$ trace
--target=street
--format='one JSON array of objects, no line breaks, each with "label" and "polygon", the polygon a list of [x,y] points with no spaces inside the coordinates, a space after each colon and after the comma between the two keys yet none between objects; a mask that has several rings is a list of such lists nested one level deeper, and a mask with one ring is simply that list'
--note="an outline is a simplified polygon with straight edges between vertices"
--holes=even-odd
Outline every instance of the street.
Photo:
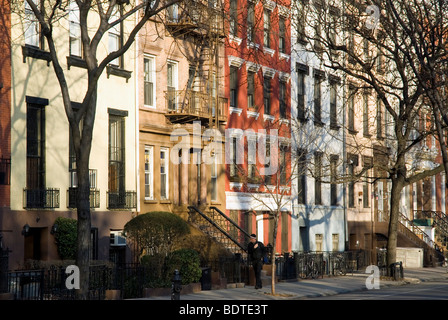
[{"label": "street", "polygon": [[337,295],[312,298],[305,298],[301,300],[448,300],[448,280],[444,280],[438,281],[431,281],[415,284],[411,284],[400,286],[396,286],[384,288],[361,291],[342,294]]}]

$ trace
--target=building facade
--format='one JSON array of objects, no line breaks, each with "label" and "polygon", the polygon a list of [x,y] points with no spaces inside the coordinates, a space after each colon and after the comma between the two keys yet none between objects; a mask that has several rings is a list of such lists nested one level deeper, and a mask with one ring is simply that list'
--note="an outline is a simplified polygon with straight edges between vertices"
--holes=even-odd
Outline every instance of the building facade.
[{"label": "building facade", "polygon": [[139,213],[145,213],[151,211],[168,211],[180,213],[186,220],[190,205],[202,211],[208,211],[211,205],[225,211],[224,183],[225,185],[224,165],[215,155],[223,148],[224,128],[226,116],[227,101],[224,97],[223,72],[223,19],[219,12],[220,3],[211,1],[207,3],[197,2],[193,8],[187,3],[181,3],[170,7],[156,20],[148,22],[140,34],[138,41],[138,94],[139,126]]},{"label": "building facade", "polygon": [[[297,2],[292,11],[294,15],[292,33],[293,52],[291,57],[292,73],[291,105],[293,162],[295,170],[292,189],[293,222],[292,226],[293,250],[302,251],[344,251],[346,241],[346,231],[345,189],[341,179],[344,175],[346,157],[344,152],[345,134],[345,115],[344,78],[328,67],[329,60],[321,49],[324,35],[321,16],[338,16],[340,8],[324,4],[320,1]],[[334,29],[334,37],[342,39],[342,35]]]},{"label": "building facade", "polygon": [[[67,118],[64,108],[59,85],[51,65],[48,48],[33,14],[27,4],[23,3],[23,10],[27,15],[13,13],[11,39],[12,66],[11,75],[11,156],[10,203],[8,208],[3,208],[0,221],[5,243],[12,250],[10,254],[10,268],[22,266],[28,260],[50,261],[59,259],[52,230],[56,227],[54,223],[57,217],[76,218],[75,200],[77,184],[76,168]],[[120,236],[124,225],[134,215],[136,204],[136,176],[138,142],[136,133],[137,117],[135,108],[136,88],[134,51],[133,47],[122,57],[111,62],[98,82],[98,98],[90,161],[90,199],[92,223],[91,259],[125,262],[130,254]],[[67,16],[60,21],[61,26],[53,30],[54,39],[67,39],[57,43],[58,58],[65,72],[75,113],[83,99],[87,75],[82,55],[79,28],[79,11],[72,2]],[[99,59],[115,49],[116,37],[121,34],[120,29],[129,27],[125,22],[110,30],[105,36],[108,45],[102,46],[98,53]]]},{"label": "building facade", "polygon": [[[286,1],[252,1],[230,0],[225,3],[228,10],[228,36],[226,40],[225,61],[225,74],[226,96],[229,100],[229,113],[226,129],[228,150],[226,192],[227,214],[250,234],[255,232],[261,242],[272,245],[273,238],[274,216],[278,215],[278,230],[275,252],[280,253],[291,251],[291,216],[290,197],[291,175],[291,120],[290,101],[291,87],[290,3]],[[278,146],[277,150],[272,149],[273,144]]]}]

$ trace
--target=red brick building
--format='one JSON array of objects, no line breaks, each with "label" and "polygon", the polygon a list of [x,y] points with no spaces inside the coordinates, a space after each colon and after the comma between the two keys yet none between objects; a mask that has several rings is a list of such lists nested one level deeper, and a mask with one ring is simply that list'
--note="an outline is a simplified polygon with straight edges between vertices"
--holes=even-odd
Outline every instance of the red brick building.
[{"label": "red brick building", "polygon": [[[290,75],[291,71],[290,60],[290,1],[227,0],[226,7],[229,12],[228,29],[225,52],[225,78],[226,96],[229,102],[226,143],[228,147],[226,194],[227,214],[249,233],[257,233],[259,239],[266,244],[272,244],[273,224],[270,213],[274,212],[277,207],[281,209],[278,227],[276,253],[289,252],[291,248],[290,230],[291,226],[290,205],[290,133],[291,129],[290,104]],[[279,170],[272,174],[263,174],[263,168],[272,164],[263,164],[263,158],[268,158],[269,153],[264,157],[258,154],[260,138],[265,136],[267,142],[275,134],[278,129],[278,152],[276,156]],[[257,155],[248,151],[252,140],[257,146]]]}]

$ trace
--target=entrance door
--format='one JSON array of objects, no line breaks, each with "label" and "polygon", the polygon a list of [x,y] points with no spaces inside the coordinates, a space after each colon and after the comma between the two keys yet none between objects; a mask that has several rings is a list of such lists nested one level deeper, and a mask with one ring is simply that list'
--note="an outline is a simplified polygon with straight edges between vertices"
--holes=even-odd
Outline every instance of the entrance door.
[{"label": "entrance door", "polygon": [[25,236],[24,255],[24,259],[26,260],[30,259],[35,260],[41,260],[41,228],[30,228],[28,232]]}]

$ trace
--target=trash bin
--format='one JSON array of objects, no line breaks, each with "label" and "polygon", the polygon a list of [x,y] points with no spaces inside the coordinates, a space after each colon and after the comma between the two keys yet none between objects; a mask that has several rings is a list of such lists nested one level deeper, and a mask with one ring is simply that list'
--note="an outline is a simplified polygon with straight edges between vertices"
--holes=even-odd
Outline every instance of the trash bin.
[{"label": "trash bin", "polygon": [[401,262],[396,262],[391,264],[390,267],[390,272],[391,276],[395,281],[399,280],[403,278],[403,271],[402,262],[400,261]]},{"label": "trash bin", "polygon": [[211,268],[207,267],[206,268],[202,268],[202,275],[200,280],[201,284],[201,290],[211,290],[212,286],[211,279]]}]

